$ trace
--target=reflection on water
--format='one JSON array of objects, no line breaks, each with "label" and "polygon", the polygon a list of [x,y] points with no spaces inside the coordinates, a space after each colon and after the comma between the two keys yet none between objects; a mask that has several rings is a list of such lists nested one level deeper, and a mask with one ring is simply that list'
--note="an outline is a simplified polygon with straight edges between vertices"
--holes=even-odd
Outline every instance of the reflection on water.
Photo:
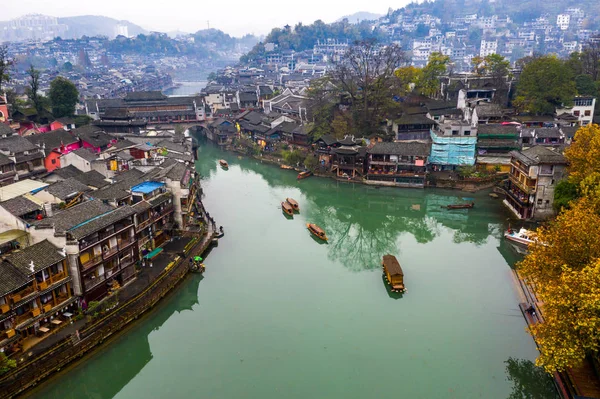
[{"label": "reflection on water", "polygon": [[536,367],[532,361],[528,360],[509,358],[506,362],[507,379],[513,383],[513,389],[508,399],[558,399],[559,397],[553,386],[550,378],[541,367]]},{"label": "reflection on water", "polygon": [[[464,193],[455,191],[385,188],[377,188],[360,184],[339,182],[325,179],[313,178],[297,181],[297,172],[281,170],[273,166],[261,164],[259,161],[238,157],[209,146],[201,147],[197,168],[204,177],[211,178],[217,171],[217,159],[225,158],[231,166],[235,165],[245,174],[254,174],[258,172],[271,188],[295,187],[301,190],[310,206],[303,206],[303,210],[308,209],[307,217],[325,230],[329,238],[329,259],[338,260],[350,269],[356,271],[377,269],[382,254],[395,253],[403,246],[397,240],[405,233],[411,234],[418,243],[424,244],[432,241],[440,235],[440,229],[444,227],[451,229],[454,243],[471,243],[477,245],[485,244],[490,236],[501,238],[504,227],[503,210],[499,201],[488,197],[486,193],[468,194],[477,203],[474,209],[447,210],[445,205],[465,202]],[[493,215],[496,210],[499,216]]]},{"label": "reflection on water", "polygon": [[[137,376],[139,372],[153,360],[153,355],[150,348],[149,337],[153,331],[159,330],[164,323],[176,313],[191,311],[194,306],[198,304],[198,288],[203,276],[193,275],[180,286],[177,297],[165,307],[161,307],[153,314],[151,318],[135,326],[127,335],[120,337],[114,342],[110,343],[110,347],[104,349],[92,359],[88,359],[74,370],[69,371],[69,378],[57,377],[57,380],[52,380],[38,391],[32,391],[33,396],[44,398],[69,399],[96,398],[111,398],[117,395],[121,389]],[[102,351],[118,351],[118,361],[110,357],[102,357]],[[93,367],[89,367],[89,362],[93,362]],[[60,384],[60,389],[55,389],[57,384]],[[109,375],[109,380],[105,379]]]}]

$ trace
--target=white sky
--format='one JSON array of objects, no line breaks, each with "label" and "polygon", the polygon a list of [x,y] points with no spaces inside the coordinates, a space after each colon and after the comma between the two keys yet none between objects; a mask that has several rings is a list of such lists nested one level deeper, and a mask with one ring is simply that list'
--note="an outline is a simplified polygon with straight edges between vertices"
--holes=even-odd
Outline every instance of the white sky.
[{"label": "white sky", "polygon": [[389,7],[400,8],[411,1],[407,0],[287,0],[223,0],[219,1],[195,0],[171,0],[165,1],[133,0],[3,0],[4,5],[0,20],[9,20],[27,13],[36,13],[55,16],[102,15],[121,20],[128,20],[146,29],[164,32],[178,30],[193,32],[207,27],[207,21],[210,21],[210,27],[220,29],[232,35],[240,36],[246,33],[267,34],[271,28],[283,26],[287,24],[294,25],[298,22],[308,24],[318,19],[328,22],[332,22],[337,19],[361,11],[366,11],[382,14],[386,13]]}]

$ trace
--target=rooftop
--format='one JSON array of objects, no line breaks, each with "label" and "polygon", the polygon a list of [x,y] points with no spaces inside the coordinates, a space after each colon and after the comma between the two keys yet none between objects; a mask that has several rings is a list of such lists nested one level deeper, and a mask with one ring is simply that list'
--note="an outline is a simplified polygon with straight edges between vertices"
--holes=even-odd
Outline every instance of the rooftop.
[{"label": "rooftop", "polygon": [[26,138],[27,140],[41,148],[43,147],[48,151],[45,153],[54,149],[58,149],[62,146],[78,142],[78,139],[63,129],[59,129],[44,133],[28,136]]},{"label": "rooftop", "polygon": [[85,184],[80,182],[76,178],[72,177],[62,181],[60,181],[51,185],[46,188],[46,191],[55,197],[60,199],[64,201],[68,198],[79,193],[90,191],[90,188]]},{"label": "rooftop", "polygon": [[160,188],[165,186],[165,183],[153,181],[147,181],[140,184],[131,187],[131,192],[133,193],[137,193],[148,194]]},{"label": "rooftop", "polygon": [[561,154],[545,146],[534,146],[522,151],[511,151],[511,155],[527,165],[550,164],[567,164],[566,158]]},{"label": "rooftop", "polygon": [[24,196],[19,196],[6,201],[0,203],[0,205],[10,213],[15,216],[20,217],[29,213],[43,209],[43,205],[40,204],[32,199],[27,197],[28,193]]},{"label": "rooftop", "polygon": [[0,138],[0,151],[8,152],[12,154],[21,153],[25,151],[38,151],[38,147],[22,136],[16,135],[9,136],[11,137]]},{"label": "rooftop", "polygon": [[404,141],[402,142],[388,142],[376,143],[372,148],[367,151],[371,154],[390,155],[413,156],[430,156],[431,148],[430,144],[416,141]]},{"label": "rooftop", "polygon": [[27,179],[25,180],[21,180],[12,184],[6,186],[0,187],[0,201],[5,201],[9,199],[17,197],[27,193],[35,193],[43,189],[49,185],[49,184],[43,182]]},{"label": "rooftop", "polygon": [[[13,265],[20,271],[27,276],[31,276],[39,271],[47,268],[66,259],[66,255],[60,253],[61,250],[52,244],[47,240],[44,240],[36,244],[24,248],[19,251],[11,253],[4,260]],[[31,262],[33,262],[33,272],[31,269]]]}]

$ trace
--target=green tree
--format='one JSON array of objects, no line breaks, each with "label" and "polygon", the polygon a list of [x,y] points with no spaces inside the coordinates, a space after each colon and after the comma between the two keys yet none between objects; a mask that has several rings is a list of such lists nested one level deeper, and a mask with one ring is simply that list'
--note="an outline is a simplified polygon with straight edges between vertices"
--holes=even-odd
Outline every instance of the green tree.
[{"label": "green tree", "polygon": [[6,373],[12,369],[16,368],[16,360],[12,359],[8,359],[6,355],[2,352],[0,352],[0,375],[2,375]]},{"label": "green tree", "polygon": [[427,65],[422,69],[422,76],[417,86],[417,90],[422,94],[429,97],[434,97],[439,93],[440,87],[440,77],[445,73],[450,62],[450,58],[438,52],[432,52],[430,55]]},{"label": "green tree", "polygon": [[39,93],[40,83],[40,74],[39,70],[36,70],[33,65],[31,65],[27,72],[29,76],[29,85],[26,91],[30,102],[36,110],[37,113],[40,114],[43,108],[43,101],[42,97]]},{"label": "green tree", "polygon": [[571,203],[579,197],[578,189],[578,185],[568,180],[562,180],[557,183],[555,188],[553,206],[556,212],[559,213],[564,209],[568,209]]},{"label": "green tree", "polygon": [[553,55],[546,55],[534,59],[525,65],[519,79],[517,86],[517,96],[514,103],[517,108],[521,111],[537,114],[554,114],[556,107],[570,104],[576,92],[576,87],[572,71],[568,66],[566,62]]},{"label": "green tree", "polygon": [[2,93],[2,87],[4,82],[8,83],[10,79],[9,70],[13,63],[13,61],[9,58],[8,53],[8,49],[7,45],[2,45],[0,48],[0,93]]},{"label": "green tree", "polygon": [[599,92],[599,83],[595,82],[590,75],[579,75],[575,77],[575,81],[577,92],[577,94],[582,95],[598,96]]},{"label": "green tree", "polygon": [[309,170],[314,172],[318,167],[319,166],[319,162],[317,157],[313,154],[309,154],[305,159],[304,162],[304,166]]},{"label": "green tree", "polygon": [[73,70],[73,66],[71,62],[68,61],[63,64],[62,69],[65,72],[71,72]]},{"label": "green tree", "polygon": [[57,118],[74,115],[75,111],[75,107],[78,101],[79,94],[75,85],[70,81],[62,77],[58,77],[51,82],[50,87],[49,96],[52,108],[53,115]]}]

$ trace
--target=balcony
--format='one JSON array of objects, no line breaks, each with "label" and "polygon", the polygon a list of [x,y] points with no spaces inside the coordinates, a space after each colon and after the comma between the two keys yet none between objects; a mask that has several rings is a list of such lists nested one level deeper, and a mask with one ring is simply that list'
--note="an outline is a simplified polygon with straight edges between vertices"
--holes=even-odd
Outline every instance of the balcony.
[{"label": "balcony", "polygon": [[81,264],[82,268],[83,271],[87,270],[95,266],[100,263],[101,263],[103,258],[101,254],[100,254],[91,258],[87,261],[86,262]]},{"label": "balcony", "polygon": [[395,165],[398,163],[394,161],[384,160],[372,160],[371,159],[370,164],[375,165],[388,165],[390,166]]},{"label": "balcony", "polygon": [[526,194],[528,195],[533,194],[536,192],[536,187],[523,184],[512,174],[509,175],[510,182],[516,186],[520,189]]},{"label": "balcony", "polygon": [[35,290],[33,286],[31,286],[21,291],[15,293],[9,296],[9,300],[10,298],[14,304],[24,299],[35,292]]},{"label": "balcony", "polygon": [[4,304],[0,305],[0,314],[4,314],[9,312],[10,308],[11,307],[7,304]]},{"label": "balcony", "polygon": [[17,326],[31,319],[32,317],[31,312],[27,312],[19,316],[18,314],[15,318],[15,320],[14,325]]},{"label": "balcony", "polygon": [[67,278],[68,277],[67,273],[63,272],[61,272],[51,276],[50,278],[46,280],[51,285],[52,285],[58,282]]},{"label": "balcony", "polygon": [[108,250],[103,250],[103,259],[105,260],[113,256],[118,253],[119,249],[117,245],[116,246],[108,248]]},{"label": "balcony", "polygon": [[104,274],[100,275],[100,276],[90,279],[84,281],[84,285],[87,292],[88,291],[94,288],[100,284],[106,280],[104,279],[106,279]]},{"label": "balcony", "polygon": [[151,217],[149,217],[149,218],[145,220],[138,225],[137,230],[138,232],[143,230],[149,226],[152,222],[153,221]]},{"label": "balcony", "polygon": [[122,240],[118,240],[117,243],[119,251],[120,251],[128,247],[134,243],[136,242],[135,238],[128,238],[130,239]]}]

